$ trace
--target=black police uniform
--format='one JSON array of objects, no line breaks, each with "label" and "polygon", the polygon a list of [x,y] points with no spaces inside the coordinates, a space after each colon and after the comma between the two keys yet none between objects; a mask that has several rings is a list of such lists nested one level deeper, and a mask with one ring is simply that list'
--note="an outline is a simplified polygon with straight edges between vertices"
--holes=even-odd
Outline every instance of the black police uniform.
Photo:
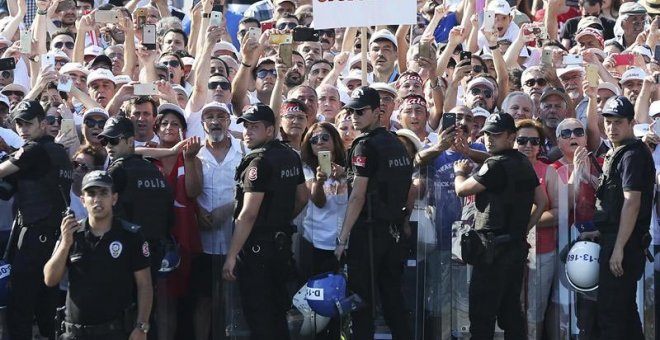
[{"label": "black police uniform", "polygon": [[35,316],[42,336],[54,336],[53,322],[58,299],[58,289],[54,287],[46,287],[44,282],[43,267],[50,257],[59,234],[62,215],[70,203],[69,193],[72,179],[72,165],[64,148],[54,142],[54,137],[46,135],[27,143],[10,157],[9,161],[21,170],[6,179],[15,184],[15,202],[18,212],[12,231],[12,236],[5,256],[12,266],[7,316],[10,339],[30,339],[32,334],[32,326]]},{"label": "black police uniform", "polygon": [[133,329],[136,318],[135,278],[134,273],[149,267],[149,248],[140,231],[141,227],[113,217],[112,226],[103,236],[94,236],[86,219],[80,222],[82,230],[74,234],[74,243],[70,249],[66,264],[68,270],[69,288],[66,300],[66,316],[62,326],[64,333],[61,339],[103,339],[112,340],[126,339]]},{"label": "black police uniform", "polygon": [[500,328],[504,330],[506,339],[526,339],[526,324],[521,307],[520,297],[528,248],[526,241],[527,229],[534,197],[535,188],[540,184],[532,165],[524,155],[513,149],[508,149],[488,158],[477,174],[472,177],[487,189],[476,196],[475,228],[487,249],[473,264],[472,276],[469,289],[469,314],[471,339],[493,339],[496,319]]},{"label": "black police uniform", "polygon": [[237,266],[238,281],[244,313],[251,332],[251,339],[260,340],[271,339],[276,340],[289,339],[289,335],[286,314],[291,302],[286,286],[286,281],[291,271],[291,236],[293,232],[292,222],[297,186],[305,182],[300,158],[294,150],[277,140],[273,140],[245,155],[236,171],[237,186],[236,191],[237,204],[234,219],[239,215],[243,205],[244,193],[251,192],[265,193],[252,230],[239,255],[240,259]]},{"label": "black police uniform", "polygon": [[[597,192],[596,209],[594,222],[601,233],[601,239],[598,305],[598,322],[602,339],[644,339],[636,302],[636,284],[644,272],[645,257],[644,250],[648,247],[649,229],[651,219],[655,170],[651,154],[643,142],[636,140],[628,140],[618,147],[610,151],[606,157],[600,184]],[[641,191],[641,203],[632,234],[625,245],[622,265],[624,273],[622,277],[615,277],[610,270],[609,262],[616,241],[623,204],[623,191]]]},{"label": "black police uniform", "polygon": [[349,152],[347,164],[351,164],[348,170],[348,182],[352,183],[355,176],[368,177],[365,205],[351,231],[347,253],[348,275],[348,286],[350,291],[357,294],[371,306],[352,312],[353,332],[355,339],[372,339],[374,334],[372,287],[378,287],[385,320],[392,333],[393,339],[411,339],[411,333],[408,313],[405,309],[402,287],[403,264],[404,252],[399,242],[400,230],[404,217],[404,211],[412,179],[413,163],[402,143],[382,126],[360,136],[353,143]]},{"label": "black police uniform", "polygon": [[119,195],[119,199],[115,207],[115,216],[133,222],[142,227],[142,233],[149,244],[152,259],[151,263],[152,267],[151,273],[155,283],[164,253],[164,245],[174,224],[174,195],[172,190],[157,167],[140,155],[134,154],[119,158],[113,161],[108,168],[108,172],[113,179],[116,191]]}]

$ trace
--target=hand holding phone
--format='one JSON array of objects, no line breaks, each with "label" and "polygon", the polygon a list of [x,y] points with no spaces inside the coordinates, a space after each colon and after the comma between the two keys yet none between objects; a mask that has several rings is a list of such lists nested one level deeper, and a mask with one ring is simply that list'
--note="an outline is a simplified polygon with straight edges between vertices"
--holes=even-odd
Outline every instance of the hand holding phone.
[{"label": "hand holding phone", "polygon": [[495,31],[495,13],[492,11],[484,11],[483,27],[484,31],[491,32]]},{"label": "hand holding phone", "polygon": [[62,74],[64,75],[60,75],[58,81],[57,86],[57,90],[61,92],[65,92],[67,93],[71,91],[73,85],[73,81],[68,75]]},{"label": "hand holding phone", "polygon": [[133,85],[133,94],[137,96],[147,96],[158,95],[159,93],[157,88],[155,84],[148,83],[146,84],[137,84]]},{"label": "hand holding phone", "polygon": [[143,45],[149,50],[155,50],[156,48],[156,25],[148,24],[147,24],[142,27],[143,33],[143,38],[142,45]]},{"label": "hand holding phone", "polygon": [[250,27],[247,32],[246,35],[250,38],[254,40],[256,42],[258,42],[262,32],[260,27]]},{"label": "hand holding phone", "polygon": [[633,54],[629,53],[624,53],[622,54],[616,54],[612,56],[613,59],[615,63],[615,66],[630,66],[634,65],[635,56]]},{"label": "hand holding phone", "polygon": [[452,112],[447,112],[443,114],[442,118],[442,122],[441,127],[442,125],[442,131],[447,130],[447,129],[455,126],[456,124],[456,114]]},{"label": "hand holding phone", "polygon": [[288,43],[290,44],[280,44],[279,47],[279,58],[283,61],[281,62],[289,68],[293,66],[292,57],[292,44]]},{"label": "hand holding phone", "polygon": [[213,11],[212,13],[211,11],[209,25],[211,26],[218,27],[222,26],[223,22],[223,19],[222,12],[217,11]]},{"label": "hand holding phone", "polygon": [[332,172],[331,157],[331,152],[329,151],[319,151],[318,154],[318,161],[322,172],[326,174],[329,178]]},{"label": "hand holding phone", "polygon": [[598,87],[599,79],[598,68],[596,65],[592,64],[588,64],[586,68],[586,79],[588,82],[590,87]]}]

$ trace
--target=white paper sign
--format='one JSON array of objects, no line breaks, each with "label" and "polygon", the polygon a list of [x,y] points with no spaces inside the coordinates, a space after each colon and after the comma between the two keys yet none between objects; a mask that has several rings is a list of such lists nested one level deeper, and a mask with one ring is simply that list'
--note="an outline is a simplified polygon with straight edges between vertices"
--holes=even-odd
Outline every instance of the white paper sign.
[{"label": "white paper sign", "polygon": [[416,10],[417,10],[416,0],[313,0],[314,21],[313,25],[315,29],[322,29],[342,27],[359,27],[385,25],[417,24]]}]

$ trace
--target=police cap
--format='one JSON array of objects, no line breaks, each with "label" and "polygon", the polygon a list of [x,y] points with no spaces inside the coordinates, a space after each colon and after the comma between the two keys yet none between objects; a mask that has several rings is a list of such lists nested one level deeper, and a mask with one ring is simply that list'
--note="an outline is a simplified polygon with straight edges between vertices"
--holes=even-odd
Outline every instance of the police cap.
[{"label": "police cap", "polygon": [[634,107],[627,97],[621,96],[613,96],[607,100],[602,110],[602,116],[620,117],[625,118],[632,120],[634,117]]},{"label": "police cap", "polygon": [[82,184],[82,190],[85,190],[91,187],[101,187],[112,188],[113,184],[112,177],[105,171],[96,170],[90,172],[83,177]]},{"label": "police cap", "polygon": [[275,125],[275,116],[273,110],[269,107],[263,104],[255,104],[247,108],[243,113],[241,117],[237,119],[237,123],[252,122],[252,123],[262,121]]},{"label": "police cap", "polygon": [[351,95],[351,99],[346,103],[345,107],[355,110],[359,110],[364,109],[368,107],[374,109],[380,107],[380,96],[377,90],[367,86],[363,86],[354,90]]},{"label": "police cap", "polygon": [[505,132],[515,132],[516,130],[515,124],[514,120],[512,116],[506,113],[496,113],[490,115],[486,120],[485,124],[481,131],[493,134],[499,134]]},{"label": "police cap", "polygon": [[102,132],[99,134],[98,138],[107,138],[130,137],[134,137],[134,128],[133,124],[131,120],[125,117],[111,117],[106,123]]},{"label": "police cap", "polygon": [[36,117],[41,120],[45,118],[46,114],[43,108],[39,102],[34,100],[24,100],[19,102],[13,110],[11,117],[13,121],[17,119],[25,121],[30,121]]}]

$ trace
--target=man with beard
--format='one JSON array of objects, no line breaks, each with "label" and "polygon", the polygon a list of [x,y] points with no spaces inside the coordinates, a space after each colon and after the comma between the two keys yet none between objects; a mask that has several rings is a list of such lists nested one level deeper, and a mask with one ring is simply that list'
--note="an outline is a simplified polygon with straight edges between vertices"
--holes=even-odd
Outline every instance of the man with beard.
[{"label": "man with beard", "polygon": [[557,146],[556,128],[563,119],[569,116],[569,107],[571,100],[562,88],[548,88],[543,93],[540,100],[539,114],[539,118],[542,124],[546,138],[546,144],[541,146],[539,158],[545,163],[551,164],[562,157],[561,152]]},{"label": "man with beard", "polygon": [[77,19],[77,14],[76,5],[73,0],[66,0],[57,4],[55,15],[60,17],[60,23],[59,27],[64,28],[74,33],[76,29],[75,24]]},{"label": "man with beard", "polygon": [[312,87],[318,88],[321,83],[324,79],[332,70],[332,63],[324,59],[320,59],[312,63],[310,67],[309,66],[309,71],[307,75],[307,84]]},{"label": "man with beard", "polygon": [[471,108],[480,107],[492,112],[496,103],[495,100],[495,88],[493,82],[483,76],[479,76],[471,80],[466,86],[465,99],[465,105]]},{"label": "man with beard", "polygon": [[644,6],[636,2],[624,2],[619,9],[619,16],[616,23],[620,23],[620,30],[615,29],[614,34],[615,34],[615,38],[606,41],[605,45],[612,40],[617,42],[626,48],[630,47],[635,41],[638,35],[643,32],[647,17],[647,12]]},{"label": "man with beard", "polygon": [[334,29],[325,29],[317,31],[319,32],[319,41],[321,44],[322,50],[337,55],[335,54],[339,52],[333,50],[335,44],[336,38],[336,33]]},{"label": "man with beard", "polygon": [[54,49],[60,50],[66,54],[69,58],[73,58],[74,42],[74,36],[70,31],[66,30],[57,30],[53,35],[51,39],[50,46],[50,50],[56,50]]},{"label": "man with beard", "polygon": [[159,104],[153,99],[147,96],[142,96],[131,99],[129,102],[127,109],[127,117],[130,118],[134,125],[135,139],[135,147],[145,146],[154,147],[159,144],[159,139],[154,131],[155,121],[157,113],[157,108]]},{"label": "man with beard", "polygon": [[89,95],[102,107],[106,108],[116,93],[115,78],[111,71],[106,69],[98,69],[91,72],[90,73],[87,78],[87,83]]},{"label": "man with beard", "polygon": [[292,56],[292,66],[287,71],[285,75],[284,84],[286,87],[285,91],[287,92],[297,86],[302,85],[305,79],[306,71],[305,61],[302,55],[297,51],[293,51]]},{"label": "man with beard", "polygon": [[623,96],[629,99],[629,100],[634,106],[640,93],[642,87],[643,81],[647,74],[640,68],[635,67],[627,70],[622,76],[620,82],[621,87],[623,91]]},{"label": "man with beard", "polygon": [[390,83],[396,81],[398,77],[398,70],[394,67],[398,57],[398,47],[395,36],[390,31],[383,29],[373,34],[369,42],[369,55],[372,65],[374,65],[373,78],[373,82],[383,82]]},{"label": "man with beard", "polygon": [[320,42],[311,42],[307,41],[309,42],[304,42],[298,46],[298,52],[303,56],[307,70],[311,70],[312,65],[323,58],[323,50],[322,46]]},{"label": "man with beard", "polygon": [[340,95],[338,89],[331,85],[325,84],[318,87],[317,90],[319,96],[318,101],[318,105],[317,120],[321,121],[325,121],[333,123],[335,120],[336,115],[337,115],[341,108]]},{"label": "man with beard", "polygon": [[576,116],[586,127],[587,125],[587,113],[588,99],[584,96],[582,83],[584,79],[585,71],[581,65],[569,65],[565,68],[557,69],[557,74],[566,93],[569,97],[571,99],[570,106],[575,108]]}]

